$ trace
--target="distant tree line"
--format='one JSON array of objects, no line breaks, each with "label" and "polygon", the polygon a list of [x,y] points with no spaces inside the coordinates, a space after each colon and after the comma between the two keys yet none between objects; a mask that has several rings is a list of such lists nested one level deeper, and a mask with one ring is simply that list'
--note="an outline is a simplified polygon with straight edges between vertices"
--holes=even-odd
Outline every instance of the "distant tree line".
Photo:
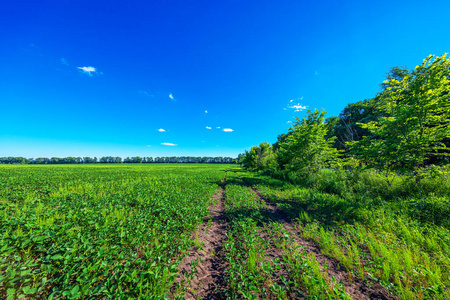
[{"label": "distant tree line", "polygon": [[441,56],[430,55],[415,69],[409,70],[405,67],[395,67],[390,70],[381,86],[381,90],[374,98],[348,104],[338,117],[325,118],[325,111],[308,111],[306,117],[301,120],[297,119],[287,133],[279,135],[277,141],[272,145],[265,142],[238,156],[238,160],[245,168],[287,178],[294,173],[297,178],[306,177],[325,168],[371,168],[380,171],[414,174],[421,168],[432,165],[448,165],[450,154],[450,60],[445,53]]},{"label": "distant tree line", "polygon": [[68,157],[58,158],[60,157],[44,158],[6,157],[0,157],[0,164],[85,164],[108,163],[228,163],[226,164],[237,163],[237,159],[229,157],[193,157],[189,156],[175,157],[138,157],[140,156],[132,157],[127,157],[123,160],[121,157],[105,156],[100,158],[94,157]]}]

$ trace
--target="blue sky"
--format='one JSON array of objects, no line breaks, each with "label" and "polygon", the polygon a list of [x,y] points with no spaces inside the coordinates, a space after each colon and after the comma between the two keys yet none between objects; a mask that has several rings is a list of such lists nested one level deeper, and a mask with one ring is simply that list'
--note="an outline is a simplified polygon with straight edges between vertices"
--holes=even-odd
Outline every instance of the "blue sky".
[{"label": "blue sky", "polygon": [[55,1],[3,1],[0,5],[0,105],[0,156],[50,157],[55,156],[234,156],[263,141],[274,142],[278,134],[284,133],[295,116],[302,118],[305,114],[303,107],[325,109],[329,116],[337,116],[347,104],[372,97],[378,92],[385,73],[395,66],[415,67],[429,54],[440,55],[450,50],[450,1],[100,1]]}]

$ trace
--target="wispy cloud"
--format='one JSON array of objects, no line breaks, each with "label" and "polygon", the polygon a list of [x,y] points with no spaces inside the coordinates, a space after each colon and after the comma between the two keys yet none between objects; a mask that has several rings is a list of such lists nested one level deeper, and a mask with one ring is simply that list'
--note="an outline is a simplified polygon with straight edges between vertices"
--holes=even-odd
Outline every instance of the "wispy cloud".
[{"label": "wispy cloud", "polygon": [[169,93],[169,97],[172,101],[176,101],[176,100],[173,95],[172,92],[170,95]]},{"label": "wispy cloud", "polygon": [[166,132],[166,130],[161,128],[157,130],[160,132]]},{"label": "wispy cloud", "polygon": [[208,112],[206,109],[205,111],[206,115]]},{"label": "wispy cloud", "polygon": [[288,124],[292,123],[292,121],[287,121]]},{"label": "wispy cloud", "polygon": [[207,126],[206,125],[206,129],[213,129],[211,127]]},{"label": "wispy cloud", "polygon": [[294,99],[289,100],[289,103],[291,103],[295,101],[302,101],[304,97],[302,96],[300,97],[298,97]]},{"label": "wispy cloud", "polygon": [[147,145],[147,147],[153,147],[151,145]]},{"label": "wispy cloud", "polygon": [[69,65],[68,61],[64,58],[60,58],[62,59],[60,60],[63,65],[65,65],[69,66]]},{"label": "wispy cloud", "polygon": [[224,128],[223,131],[226,132],[232,132],[235,130],[228,128]]},{"label": "wispy cloud", "polygon": [[315,75],[318,75],[318,71],[315,71]]},{"label": "wispy cloud", "polygon": [[161,143],[161,145],[170,146],[177,146],[177,144],[170,143],[164,142],[165,143]]},{"label": "wispy cloud", "polygon": [[150,94],[146,91],[138,90],[138,93],[145,96],[153,98],[155,96],[152,94]]},{"label": "wispy cloud", "polygon": [[91,66],[86,67],[86,66],[84,67],[76,67],[79,69],[84,73],[90,76],[94,76],[92,75],[97,72],[97,69]]},{"label": "wispy cloud", "polygon": [[218,129],[222,128],[219,126],[220,127],[215,127]]}]

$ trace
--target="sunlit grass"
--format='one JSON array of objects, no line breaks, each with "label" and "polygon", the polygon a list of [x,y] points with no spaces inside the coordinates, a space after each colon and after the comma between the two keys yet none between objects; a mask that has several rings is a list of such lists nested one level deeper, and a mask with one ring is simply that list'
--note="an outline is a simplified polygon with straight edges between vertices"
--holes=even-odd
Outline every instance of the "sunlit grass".
[{"label": "sunlit grass", "polygon": [[[405,299],[442,299],[449,297],[450,275],[450,234],[447,228],[434,225],[429,222],[421,222],[410,217],[409,212],[401,210],[401,203],[381,200],[374,202],[371,198],[367,201],[342,198],[338,195],[325,193],[314,189],[285,184],[278,187],[271,184],[273,180],[258,176],[258,188],[265,197],[278,204],[298,225],[302,237],[316,242],[323,254],[338,259],[348,272],[349,281],[356,277],[366,280],[379,282],[389,290]],[[403,198],[397,201],[408,201]]]}]

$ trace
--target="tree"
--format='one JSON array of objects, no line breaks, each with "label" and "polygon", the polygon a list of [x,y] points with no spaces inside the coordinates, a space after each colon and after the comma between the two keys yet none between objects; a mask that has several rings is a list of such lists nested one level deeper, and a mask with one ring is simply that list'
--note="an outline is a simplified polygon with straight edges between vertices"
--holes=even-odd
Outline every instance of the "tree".
[{"label": "tree", "polygon": [[386,75],[386,79],[381,85],[381,90],[374,98],[362,100],[355,103],[351,103],[346,106],[340,114],[338,118],[334,117],[330,117],[325,121],[328,125],[328,130],[327,139],[333,136],[337,137],[333,146],[338,149],[348,151],[347,142],[355,141],[359,141],[365,136],[374,135],[369,130],[358,125],[358,123],[367,123],[376,121],[387,114],[381,109],[388,99],[390,94],[389,83],[392,79],[401,80],[410,74],[406,67],[393,67]]},{"label": "tree", "polygon": [[450,155],[443,140],[450,138],[450,59],[446,58],[447,54],[440,56],[430,55],[408,75],[400,79],[392,78],[383,82],[389,92],[386,103],[382,107],[385,116],[366,124],[358,123],[361,127],[367,129],[373,136],[365,136],[362,140],[348,143],[353,154],[360,160],[372,167],[382,170],[393,170],[401,172],[409,172],[423,165],[426,159],[437,155]]},{"label": "tree", "polygon": [[287,132],[289,133],[283,133],[279,135],[278,134],[277,140],[272,146],[274,152],[278,151],[279,147],[280,149],[281,144],[285,142],[287,138],[291,133],[291,131]]},{"label": "tree", "polygon": [[279,162],[282,169],[289,171],[296,171],[300,176],[305,177],[312,173],[318,172],[322,168],[334,166],[337,162],[339,151],[332,147],[335,137],[326,139],[327,130],[327,126],[324,121],[325,111],[320,111],[316,109],[314,112],[307,110],[307,116],[301,120],[297,119],[287,136],[285,142],[281,143],[280,148],[277,153]]},{"label": "tree", "polygon": [[378,96],[372,99],[368,99],[354,103],[348,104],[340,114],[338,119],[334,119],[335,117],[327,119],[327,122],[329,131],[327,135],[327,139],[333,136],[337,137],[334,143],[334,147],[341,150],[347,150],[346,142],[356,141],[361,140],[365,136],[370,135],[370,131],[358,125],[358,123],[366,123],[378,120],[382,116],[380,109],[382,103],[380,95]]},{"label": "tree", "polygon": [[244,168],[254,171],[266,171],[271,172],[277,169],[278,166],[275,154],[274,154],[272,146],[267,142],[263,142],[258,146],[253,146],[250,151],[251,152],[246,151],[246,152],[241,159],[241,163]]}]

